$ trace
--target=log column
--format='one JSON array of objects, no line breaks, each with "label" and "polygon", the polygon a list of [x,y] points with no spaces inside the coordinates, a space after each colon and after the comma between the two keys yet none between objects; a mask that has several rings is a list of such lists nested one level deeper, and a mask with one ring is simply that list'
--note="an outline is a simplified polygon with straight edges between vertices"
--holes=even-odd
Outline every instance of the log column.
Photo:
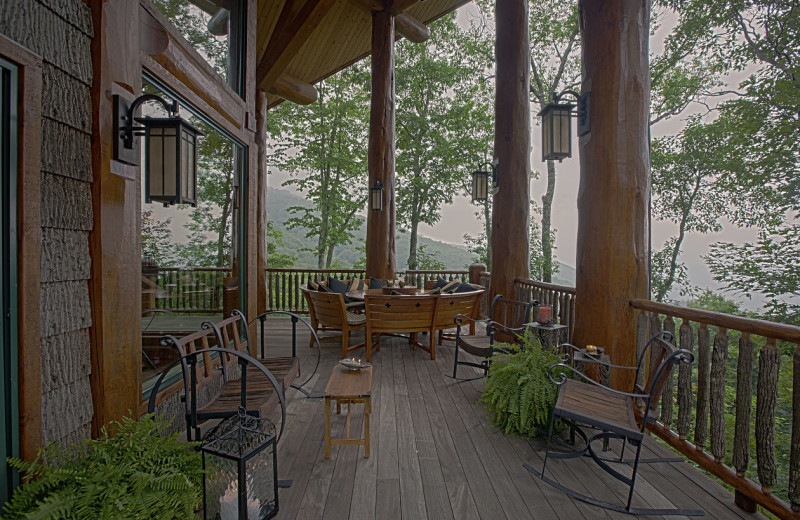
[{"label": "log column", "polygon": [[501,294],[508,298],[515,299],[514,282],[515,277],[529,277],[529,210],[530,134],[530,102],[528,96],[530,75],[528,13],[527,0],[510,0],[496,3],[496,106],[495,155],[498,160],[498,193],[494,196],[491,237],[492,246],[490,296]]},{"label": "log column", "polygon": [[366,275],[384,279],[394,278],[395,270],[395,100],[394,77],[394,17],[386,10],[372,13],[372,59],[371,63],[372,81],[369,142],[368,149],[369,189],[379,180],[384,186],[383,209],[379,211],[368,210],[366,243]]},{"label": "log column", "polygon": [[[583,72],[582,92],[591,92],[591,132],[580,139],[580,184],[578,196],[578,216],[575,344],[579,347],[589,343],[606,346],[614,364],[631,365],[635,363],[635,315],[628,303],[632,298],[649,298],[649,211],[650,189],[648,126],[650,88],[648,49],[650,2],[599,1],[581,0],[579,4],[582,42]],[[632,376],[614,370],[611,381],[613,386],[630,390]]]}]

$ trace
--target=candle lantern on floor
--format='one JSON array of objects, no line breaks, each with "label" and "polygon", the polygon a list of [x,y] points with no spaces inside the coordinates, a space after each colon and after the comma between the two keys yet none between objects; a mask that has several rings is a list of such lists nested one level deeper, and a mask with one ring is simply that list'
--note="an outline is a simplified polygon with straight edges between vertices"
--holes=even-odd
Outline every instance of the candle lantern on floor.
[{"label": "candle lantern on floor", "polygon": [[204,474],[204,519],[209,520],[261,520],[271,518],[278,513],[277,460],[275,426],[271,421],[250,416],[240,407],[238,415],[225,420],[205,437],[206,443],[202,446]]}]

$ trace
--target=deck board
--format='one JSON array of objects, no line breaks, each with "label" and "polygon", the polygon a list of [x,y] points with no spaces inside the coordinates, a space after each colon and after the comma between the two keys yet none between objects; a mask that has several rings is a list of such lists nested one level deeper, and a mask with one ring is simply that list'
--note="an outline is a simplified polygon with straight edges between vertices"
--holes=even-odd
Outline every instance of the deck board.
[{"label": "deck board", "polygon": [[[453,352],[452,341],[437,347],[437,358],[434,362],[425,351],[412,351],[405,339],[383,337],[381,351],[373,353],[373,403],[371,419],[371,457],[365,460],[362,446],[332,446],[331,459],[325,461],[323,444],[324,400],[307,398],[293,389],[287,392],[287,425],[278,450],[279,479],[292,479],[291,488],[280,490],[280,511],[276,519],[349,519],[353,520],[466,519],[630,519],[635,517],[601,509],[570,498],[524,470],[523,462],[541,469],[545,445],[543,438],[525,439],[504,434],[489,424],[487,412],[477,403],[484,381],[458,382],[446,376],[452,373]],[[746,513],[735,507],[731,493],[686,462],[642,465],[636,488],[634,506],[696,508],[706,511],[706,518],[764,519],[763,515]],[[627,496],[627,488],[602,472],[588,459],[548,460],[548,474],[598,498],[622,502]],[[306,387],[316,395],[321,394],[341,351],[337,343],[323,343],[320,369]],[[316,361],[316,349],[307,348],[308,334],[298,329],[298,352],[301,357],[302,381],[310,375]],[[288,320],[269,320],[271,342],[290,344],[291,332]],[[644,444],[643,457],[674,456],[671,451],[651,439]],[[350,430],[356,436],[363,424],[363,408],[355,405]],[[344,434],[344,412],[339,416],[332,412],[332,435]],[[363,341],[363,333],[357,331],[351,339],[353,345]],[[612,442],[612,450],[620,449]]]}]

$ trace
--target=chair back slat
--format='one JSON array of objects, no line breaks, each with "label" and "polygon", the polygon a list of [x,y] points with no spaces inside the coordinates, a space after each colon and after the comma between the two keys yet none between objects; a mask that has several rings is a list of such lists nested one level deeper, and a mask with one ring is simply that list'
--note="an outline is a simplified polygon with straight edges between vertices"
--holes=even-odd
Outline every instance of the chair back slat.
[{"label": "chair back slat", "polygon": [[440,297],[436,295],[415,296],[411,295],[365,295],[365,311],[369,325],[369,329],[373,333],[402,331],[407,332],[423,332],[432,330],[433,319]]},{"label": "chair back slat", "polygon": [[314,315],[318,324],[323,327],[329,328],[340,329],[346,321],[346,310],[343,295],[336,293],[319,292],[309,290],[306,294],[309,296],[310,304],[314,310]]},{"label": "chair back slat", "polygon": [[671,340],[672,336],[668,333],[662,332],[653,337],[648,343],[640,355],[636,380],[638,380],[638,373],[646,364],[648,368],[645,381],[643,386],[635,382],[634,391],[650,395],[649,409],[654,412],[657,408],[664,390],[671,379],[674,365],[687,354],[691,363],[691,354],[686,351],[678,349]]},{"label": "chair back slat", "polygon": [[478,290],[473,292],[449,294],[444,294],[439,296],[440,300],[437,307],[434,319],[434,327],[437,329],[449,329],[455,326],[455,317],[458,315],[465,315],[472,318],[476,318],[483,290]]}]

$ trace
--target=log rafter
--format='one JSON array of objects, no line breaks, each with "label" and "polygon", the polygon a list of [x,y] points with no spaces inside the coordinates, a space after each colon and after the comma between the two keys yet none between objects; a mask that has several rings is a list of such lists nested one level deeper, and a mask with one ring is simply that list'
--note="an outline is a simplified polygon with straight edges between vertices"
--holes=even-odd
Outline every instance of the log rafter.
[{"label": "log rafter", "polygon": [[[401,36],[414,43],[422,43],[428,40],[430,36],[430,29],[423,23],[409,14],[400,12],[394,15],[395,27],[396,32]],[[352,3],[367,12],[372,13],[385,10],[386,6],[379,0],[351,0]]]},{"label": "log rafter", "polygon": [[290,0],[284,5],[276,25],[281,30],[276,30],[269,42],[257,67],[256,76],[257,84],[261,90],[268,90],[281,75],[292,59],[307,41],[335,3],[335,0]]}]

